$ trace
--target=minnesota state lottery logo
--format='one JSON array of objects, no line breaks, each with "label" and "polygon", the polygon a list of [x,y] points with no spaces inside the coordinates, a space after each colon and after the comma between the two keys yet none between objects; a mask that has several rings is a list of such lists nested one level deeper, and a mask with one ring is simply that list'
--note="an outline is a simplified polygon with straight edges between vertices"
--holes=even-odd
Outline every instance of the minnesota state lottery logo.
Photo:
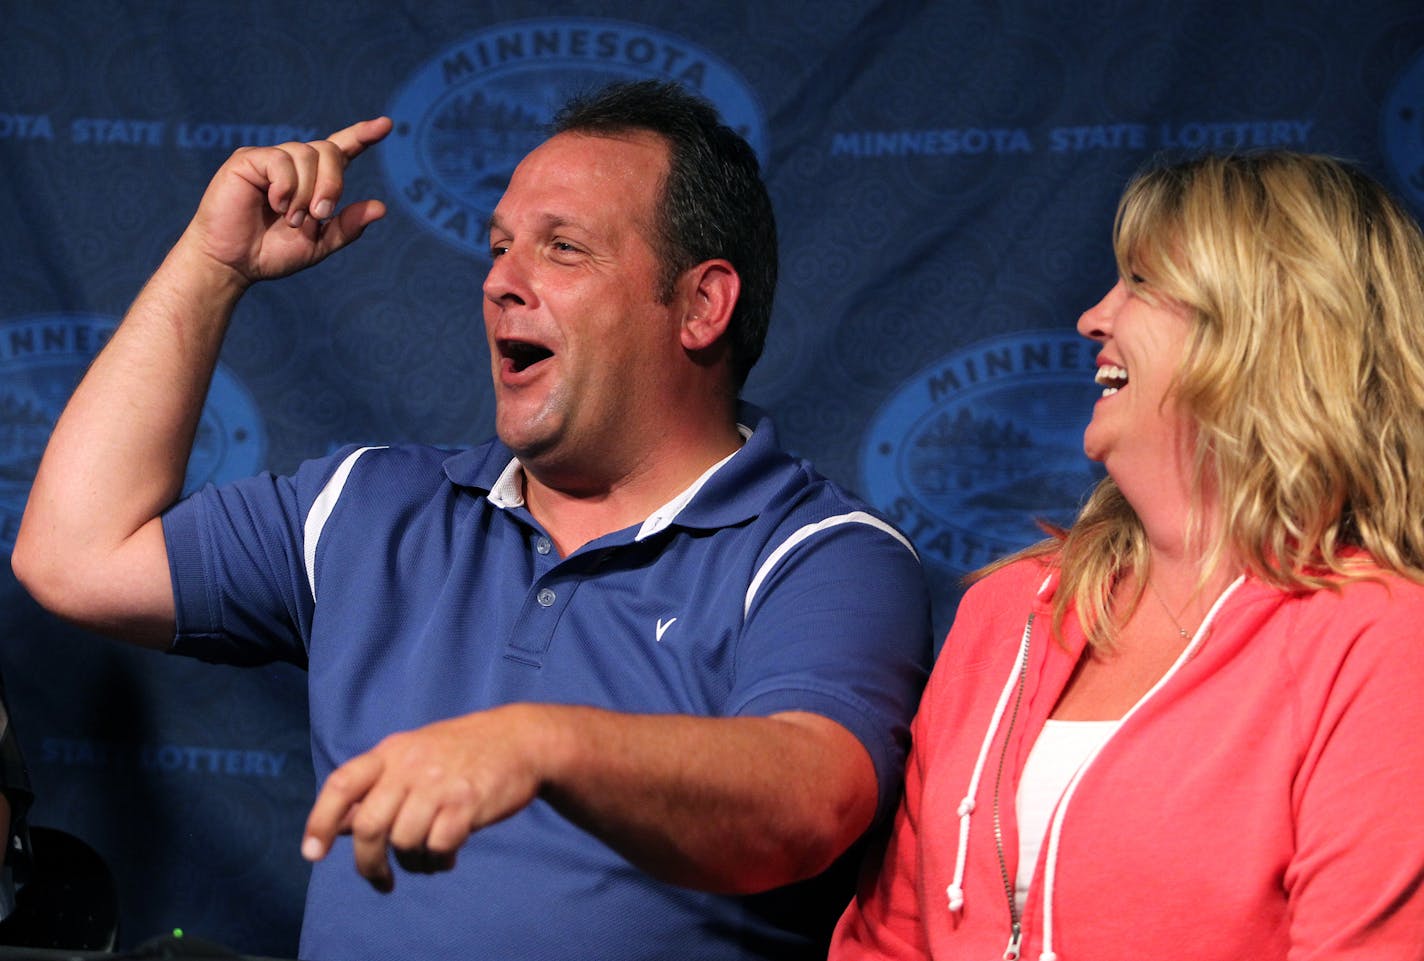
[{"label": "minnesota state lottery logo", "polygon": [[726,123],[743,134],[766,165],[766,127],[760,106],[745,81],[719,59],[682,38],[639,24],[592,18],[553,18],[508,22],[476,34],[447,49],[418,69],[396,94],[388,110],[396,126],[381,150],[387,183],[399,202],[431,232],[455,246],[487,257],[487,222],[519,160],[547,137],[547,122],[570,95],[593,91],[612,81],[655,78],[679,82],[716,105]]},{"label": "minnesota state lottery logo", "polygon": [[1067,524],[1102,471],[1082,454],[1082,436],[1101,388],[1093,382],[1095,346],[1073,333],[1060,331],[1029,331],[983,341],[948,356],[904,384],[879,410],[866,436],[861,457],[862,487],[869,499],[909,535],[923,557],[960,575],[1044,537],[1035,520]]},{"label": "minnesota state lottery logo", "polygon": [[[42,454],[56,420],[89,363],[117,327],[117,319],[107,316],[68,313],[21,317],[0,322],[0,546],[7,552],[12,548],[23,509]],[[185,493],[209,482],[224,482],[259,471],[265,454],[265,435],[251,396],[230,372],[219,364],[203,411],[185,481]]]},{"label": "minnesota state lottery logo", "polygon": [[1382,126],[1384,152],[1401,191],[1415,206],[1417,210],[1424,211],[1424,53],[1421,53],[1401,75],[1393,87],[1384,107]]}]

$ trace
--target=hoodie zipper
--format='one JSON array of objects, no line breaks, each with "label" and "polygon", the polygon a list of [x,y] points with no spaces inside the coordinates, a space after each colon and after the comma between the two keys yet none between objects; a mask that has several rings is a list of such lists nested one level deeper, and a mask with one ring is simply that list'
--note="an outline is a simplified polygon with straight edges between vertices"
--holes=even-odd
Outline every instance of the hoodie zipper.
[{"label": "hoodie zipper", "polygon": [[1002,777],[1025,687],[1032,628],[1036,612],[1030,612],[1024,631],[1023,644],[1024,654],[1020,668],[1014,704],[1005,733],[996,774],[993,798],[993,820],[997,854],[1011,921],[1011,936],[1003,956],[1004,961],[1019,961],[1022,932],[1021,919],[1015,896],[1015,886],[1008,869],[1003,836],[1001,813],[1001,793]]}]

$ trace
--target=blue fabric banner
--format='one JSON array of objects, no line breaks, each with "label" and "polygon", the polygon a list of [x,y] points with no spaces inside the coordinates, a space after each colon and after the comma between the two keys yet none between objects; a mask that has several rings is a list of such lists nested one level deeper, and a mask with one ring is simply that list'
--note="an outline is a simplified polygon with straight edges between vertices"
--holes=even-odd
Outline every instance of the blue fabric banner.
[{"label": "blue fabric banner", "polygon": [[[1177,152],[1283,147],[1356,160],[1424,214],[1424,9],[1417,0],[1061,3],[1038,0],[794,0],[788,2],[540,0],[91,3],[0,0],[0,549],[8,554],[41,450],[70,390],[187,221],[212,173],[236,146],[320,137],[363,116],[392,115],[395,133],[351,169],[347,198],[382,197],[391,211],[359,244],[308,273],[253,290],[240,307],[203,417],[188,486],[294,466],[347,442],[474,444],[493,430],[481,313],[486,220],[514,165],[567,94],[618,78],[670,77],[702,92],[748,137],[762,159],[780,223],[782,278],[768,349],[744,394],[773,412],[787,445],[885,510],[913,539],[933,577],[939,634],[948,627],[964,573],[1036,538],[1035,518],[1066,521],[1098,472],[1082,455],[1081,434],[1095,396],[1092,349],[1073,326],[1115,279],[1108,233],[1117,196],[1134,169]],[[33,820],[79,833],[107,858],[119,880],[126,945],[178,927],[256,955],[294,955],[306,874],[297,843],[313,792],[302,673],[288,668],[228,670],[135,651],[84,634],[41,612],[6,571],[0,575],[0,664],[37,793]]]}]

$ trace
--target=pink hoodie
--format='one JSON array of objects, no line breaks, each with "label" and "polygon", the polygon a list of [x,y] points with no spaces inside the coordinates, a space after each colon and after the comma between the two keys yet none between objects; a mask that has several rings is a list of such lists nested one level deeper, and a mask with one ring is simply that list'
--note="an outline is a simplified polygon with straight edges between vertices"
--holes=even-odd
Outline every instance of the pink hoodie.
[{"label": "pink hoodie", "polygon": [[[1255,959],[1424,958],[1424,588],[1388,574],[1378,580],[1292,597],[1252,579],[1240,579],[1221,597],[1183,656],[1069,784],[1050,824],[1023,912],[1018,957],[1051,961],[1178,958],[1199,961]],[[906,788],[882,864],[872,861],[835,933],[830,959],[997,959],[1012,956],[1009,894],[1019,856],[1013,803],[1024,762],[1086,643],[1071,612],[1065,626],[1066,648],[1050,639],[1048,605],[1056,580],[1037,562],[1020,562],[975,585],[965,596],[916,718]]]}]

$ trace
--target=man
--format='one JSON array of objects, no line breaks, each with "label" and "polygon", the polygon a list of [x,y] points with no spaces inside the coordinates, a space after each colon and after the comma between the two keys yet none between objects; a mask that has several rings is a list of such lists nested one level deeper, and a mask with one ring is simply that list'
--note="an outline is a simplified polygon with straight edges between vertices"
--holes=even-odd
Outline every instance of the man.
[{"label": "man", "polygon": [[12,559],[17,575],[42,603],[74,621],[174,652],[242,664],[284,658],[309,669],[314,766],[322,782],[301,847],[314,864],[303,928],[303,957],[720,958],[813,956],[849,889],[817,905],[791,884],[823,873],[895,802],[906,729],[929,660],[927,601],[918,562],[902,536],[804,465],[777,450],[771,426],[736,396],[764,341],[775,276],[775,225],[753,152],[704,103],[669,84],[623,84],[562,111],[553,136],[520,163],[490,221],[492,265],[483,290],[500,440],[461,454],[416,447],[345,450],[301,467],[292,478],[257,478],[173,504],[223,331],[247,286],[309,266],[356,239],[385,209],[370,199],[336,212],[345,165],[390,131],[387,118],[357,123],[322,142],[240,150],[218,171],[188,228],[76,391],[42,461]]},{"label": "man", "polygon": [[[33,792],[26,763],[13,725],[10,720],[3,682],[0,677],[0,921],[10,918],[16,907],[16,893],[30,877],[32,855],[28,822],[28,811],[33,801]],[[4,938],[5,928],[0,924],[0,939]]]}]

